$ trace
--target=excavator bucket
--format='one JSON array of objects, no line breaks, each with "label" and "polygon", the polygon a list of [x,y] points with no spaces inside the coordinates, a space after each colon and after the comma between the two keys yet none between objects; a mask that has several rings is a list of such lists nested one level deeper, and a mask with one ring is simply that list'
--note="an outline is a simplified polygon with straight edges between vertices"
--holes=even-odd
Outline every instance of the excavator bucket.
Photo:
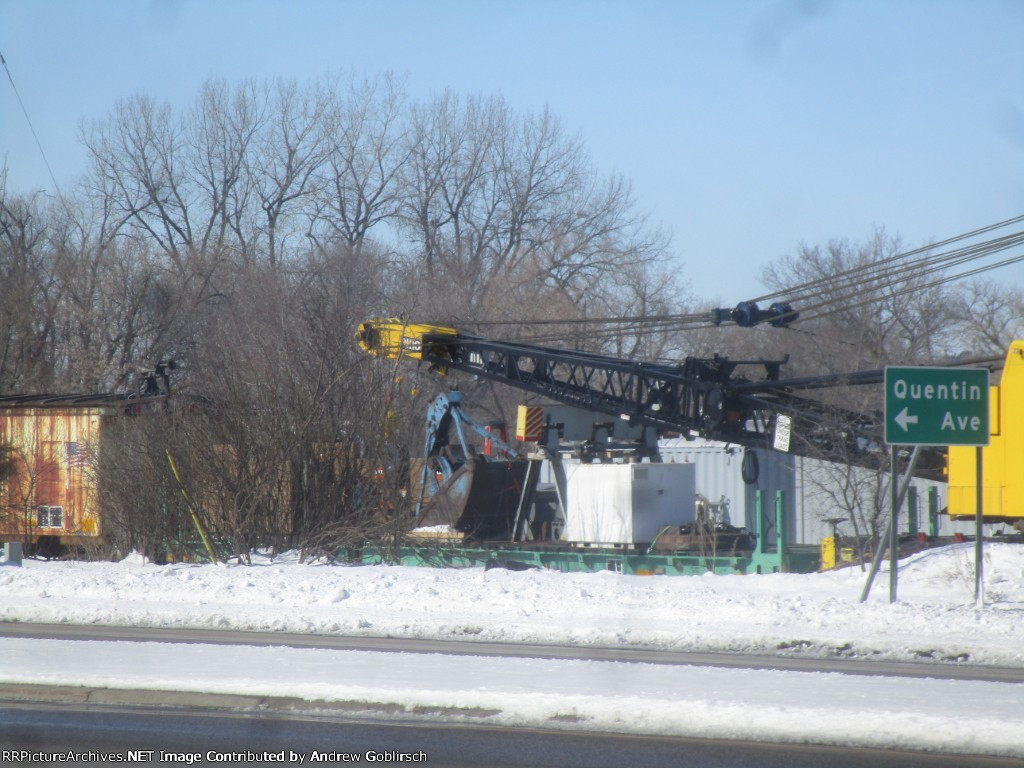
[{"label": "excavator bucket", "polygon": [[419,522],[420,527],[446,525],[464,534],[466,539],[483,540],[510,540],[528,463],[520,460],[508,461],[487,461],[477,458],[471,458],[454,472],[424,505]]}]

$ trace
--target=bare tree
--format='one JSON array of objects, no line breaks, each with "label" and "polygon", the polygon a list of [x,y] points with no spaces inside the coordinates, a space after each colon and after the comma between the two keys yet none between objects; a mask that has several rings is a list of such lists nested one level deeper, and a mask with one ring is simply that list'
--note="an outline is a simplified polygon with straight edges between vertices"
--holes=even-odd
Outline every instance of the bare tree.
[{"label": "bare tree", "polygon": [[325,134],[325,125],[329,104],[326,93],[322,88],[302,90],[293,82],[278,81],[272,93],[270,115],[257,139],[257,152],[251,156],[247,172],[252,181],[254,193],[263,215],[260,230],[264,238],[268,261],[273,267],[278,265],[289,234],[300,235],[298,228],[286,229],[285,224],[293,218],[298,219],[307,200],[316,197],[320,169],[326,161],[329,150]]},{"label": "bare tree", "polygon": [[961,348],[967,356],[993,354],[1004,355],[1011,342],[1024,334],[1024,294],[1018,286],[992,281],[976,281],[968,284],[956,297],[955,310],[957,316],[961,321]]},{"label": "bare tree", "polygon": [[229,248],[237,249],[243,260],[255,258],[253,198],[253,180],[247,172],[252,156],[258,152],[254,145],[269,118],[266,91],[251,80],[243,81],[233,90],[224,81],[212,80],[204,84],[198,103],[191,113],[188,125],[190,164],[194,181],[205,199],[204,212],[205,221],[198,247],[204,252],[220,253]]},{"label": "bare tree", "polygon": [[92,188],[135,234],[155,244],[179,272],[185,270],[188,257],[195,247],[192,219],[192,187],[194,182],[189,172],[187,139],[182,121],[175,119],[169,106],[160,106],[151,98],[139,95],[118,102],[110,121],[95,126],[82,136],[93,163]]},{"label": "bare tree", "polygon": [[891,479],[891,469],[887,452],[879,435],[871,436],[864,428],[865,419],[860,413],[873,413],[878,405],[879,393],[867,391],[862,388],[843,388],[826,394],[827,403],[816,408],[824,417],[813,429],[794,429],[793,439],[799,443],[799,452],[813,463],[811,469],[802,473],[805,490],[804,506],[813,508],[818,519],[822,521],[845,518],[860,560],[872,551],[880,536],[884,535],[890,515],[887,490]]},{"label": "bare tree", "polygon": [[0,392],[53,388],[53,366],[57,313],[64,289],[59,279],[60,258],[51,246],[48,222],[51,214],[38,195],[27,198],[7,195],[4,173],[0,178]]},{"label": "bare tree", "polygon": [[[418,246],[426,289],[445,295],[445,304],[467,318],[491,316],[497,306],[544,306],[556,295],[577,313],[586,305],[593,314],[619,314],[651,300],[651,284],[668,285],[660,269],[667,251],[667,241],[635,213],[630,187],[620,178],[602,179],[594,172],[578,139],[568,136],[556,118],[546,111],[519,117],[501,99],[460,98],[448,92],[429,103],[413,106],[410,136],[412,156],[404,175],[403,229]],[[649,271],[653,279],[638,296],[635,292],[636,276]]]},{"label": "bare tree", "polygon": [[322,249],[332,240],[339,240],[358,252],[373,228],[396,219],[401,203],[400,176],[411,154],[406,132],[403,90],[391,75],[349,84],[344,94],[336,85],[325,114],[325,127],[328,157],[313,214],[310,235]]}]

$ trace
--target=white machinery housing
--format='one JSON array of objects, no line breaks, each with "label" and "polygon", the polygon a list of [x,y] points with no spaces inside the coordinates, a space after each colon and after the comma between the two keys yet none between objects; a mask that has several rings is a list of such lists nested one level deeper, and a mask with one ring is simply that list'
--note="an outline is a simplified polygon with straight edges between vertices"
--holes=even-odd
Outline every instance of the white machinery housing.
[{"label": "white machinery housing", "polygon": [[653,542],[662,528],[693,522],[695,518],[695,468],[693,464],[617,463],[567,464],[566,523],[561,537],[563,541],[596,545],[633,545]]}]

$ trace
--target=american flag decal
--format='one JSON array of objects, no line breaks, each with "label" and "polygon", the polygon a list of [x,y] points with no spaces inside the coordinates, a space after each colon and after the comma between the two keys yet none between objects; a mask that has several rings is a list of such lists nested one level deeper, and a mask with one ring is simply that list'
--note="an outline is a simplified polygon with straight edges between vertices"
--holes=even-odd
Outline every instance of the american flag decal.
[{"label": "american flag decal", "polygon": [[87,446],[76,442],[65,442],[67,463],[68,467],[76,467],[80,468],[88,465],[89,461]]}]

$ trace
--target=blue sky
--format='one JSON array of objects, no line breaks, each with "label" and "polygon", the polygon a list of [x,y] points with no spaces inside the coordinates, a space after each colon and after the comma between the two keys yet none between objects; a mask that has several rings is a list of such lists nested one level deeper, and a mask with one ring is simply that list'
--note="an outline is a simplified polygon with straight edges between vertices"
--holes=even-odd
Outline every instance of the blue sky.
[{"label": "blue sky", "polygon": [[[311,79],[338,70],[372,75],[390,71],[404,78],[411,96],[425,98],[446,88],[462,93],[500,94],[518,111],[550,108],[570,131],[580,133],[598,170],[630,178],[640,210],[671,233],[676,262],[696,297],[730,305],[764,292],[759,280],[763,267],[800,246],[836,239],[865,240],[880,226],[913,247],[1024,213],[1024,1],[1015,0],[737,0],[678,2],[647,0],[420,0],[248,0],[0,0],[0,47],[59,183],[68,185],[87,168],[77,133],[81,122],[105,118],[118,98],[141,92],[180,107],[189,106],[209,77]],[[21,192],[53,187],[6,76],[0,90],[0,153],[8,169],[8,189]],[[1008,271],[1007,278],[1024,282],[1024,272]]]}]

